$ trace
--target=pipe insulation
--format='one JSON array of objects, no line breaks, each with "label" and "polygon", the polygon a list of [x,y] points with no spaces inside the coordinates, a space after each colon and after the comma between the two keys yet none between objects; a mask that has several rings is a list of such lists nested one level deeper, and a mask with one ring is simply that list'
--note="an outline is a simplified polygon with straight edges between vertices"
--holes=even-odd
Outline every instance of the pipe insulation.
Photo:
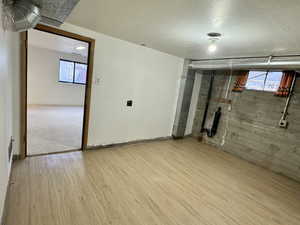
[{"label": "pipe insulation", "polygon": [[205,60],[197,60],[193,61],[189,64],[189,68],[191,69],[204,71],[211,70],[300,70],[300,56],[275,56],[273,57],[268,57],[246,58],[227,59]]}]

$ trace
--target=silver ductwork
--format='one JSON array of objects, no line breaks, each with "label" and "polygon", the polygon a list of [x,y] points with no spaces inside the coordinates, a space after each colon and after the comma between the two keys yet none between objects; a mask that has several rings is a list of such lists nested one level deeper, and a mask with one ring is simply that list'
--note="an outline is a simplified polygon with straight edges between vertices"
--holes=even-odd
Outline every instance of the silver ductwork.
[{"label": "silver ductwork", "polygon": [[41,19],[40,23],[42,23],[48,25],[57,26],[57,27],[63,24],[66,19],[70,14],[79,1],[80,0],[32,0],[36,5],[40,6],[41,12]]},{"label": "silver ductwork", "polygon": [[189,68],[202,71],[211,70],[300,70],[300,56],[277,56],[275,57],[269,57],[247,58],[228,59],[206,60],[201,60],[191,61]]},{"label": "silver ductwork", "polygon": [[2,21],[4,30],[9,30],[17,32],[25,31],[29,29],[34,28],[38,23],[42,23],[47,25],[56,26],[60,26],[64,22],[71,12],[79,0],[3,0],[2,7]]},{"label": "silver ductwork", "polygon": [[40,20],[41,19],[40,8],[36,5],[31,2],[25,0],[21,0],[15,1],[5,0],[4,2],[3,0],[2,13],[2,18],[3,28],[6,30],[17,32],[25,31],[31,28],[35,27]]}]

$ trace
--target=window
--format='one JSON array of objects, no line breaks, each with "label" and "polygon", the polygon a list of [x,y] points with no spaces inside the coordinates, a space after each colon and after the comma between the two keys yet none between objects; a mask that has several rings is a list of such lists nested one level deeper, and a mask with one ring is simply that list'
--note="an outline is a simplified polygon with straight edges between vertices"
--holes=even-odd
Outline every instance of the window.
[{"label": "window", "polygon": [[87,70],[87,64],[85,64],[77,62],[64,60],[60,60],[59,78],[59,82],[71,83],[78,84],[86,84]]},{"label": "window", "polygon": [[275,92],[278,90],[281,80],[283,73],[281,72],[261,71],[250,71],[249,74],[246,85],[246,89],[251,90],[258,90],[262,91]]},{"label": "window", "polygon": [[75,63],[75,70],[74,81],[75,83],[86,84],[86,79],[87,69],[87,65],[85,64]]}]

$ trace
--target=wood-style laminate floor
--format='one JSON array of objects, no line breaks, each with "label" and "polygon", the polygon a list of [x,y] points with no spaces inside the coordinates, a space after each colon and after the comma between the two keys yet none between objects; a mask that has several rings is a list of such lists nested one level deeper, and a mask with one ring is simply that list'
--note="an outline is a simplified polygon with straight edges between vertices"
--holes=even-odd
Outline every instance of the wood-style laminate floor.
[{"label": "wood-style laminate floor", "polygon": [[136,144],[93,151],[83,153],[79,152],[28,158],[24,161],[20,161],[14,164],[9,192],[6,225],[99,225],[103,224],[126,225],[280,225],[300,225],[300,184],[287,178],[254,165],[189,138],[177,141],[171,140]]}]

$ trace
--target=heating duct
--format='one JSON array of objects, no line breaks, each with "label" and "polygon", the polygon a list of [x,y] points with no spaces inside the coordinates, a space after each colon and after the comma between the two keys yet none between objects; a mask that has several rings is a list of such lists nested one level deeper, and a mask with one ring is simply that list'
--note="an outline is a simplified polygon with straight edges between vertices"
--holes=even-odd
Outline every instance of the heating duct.
[{"label": "heating duct", "polygon": [[60,26],[65,20],[69,15],[79,0],[3,0],[2,5],[2,23],[4,30],[8,30],[16,32],[20,32],[28,30],[35,27],[38,23],[42,23],[48,25],[56,26]]},{"label": "heating duct", "polygon": [[4,30],[8,30],[12,31],[17,32],[25,31],[36,26],[36,24],[40,21],[41,17],[40,12],[40,8],[33,4],[33,3],[23,0],[15,1],[9,0],[5,0],[3,1],[2,12],[2,21]]},{"label": "heating duct", "polygon": [[41,12],[41,19],[40,23],[59,27],[58,26],[62,25],[79,1],[80,0],[32,0],[34,4],[40,6]]},{"label": "heating duct", "polygon": [[229,59],[205,60],[201,60],[193,61],[189,64],[189,68],[192,69],[204,71],[209,70],[300,70],[300,56],[276,56],[272,57],[265,57],[251,58]]}]

